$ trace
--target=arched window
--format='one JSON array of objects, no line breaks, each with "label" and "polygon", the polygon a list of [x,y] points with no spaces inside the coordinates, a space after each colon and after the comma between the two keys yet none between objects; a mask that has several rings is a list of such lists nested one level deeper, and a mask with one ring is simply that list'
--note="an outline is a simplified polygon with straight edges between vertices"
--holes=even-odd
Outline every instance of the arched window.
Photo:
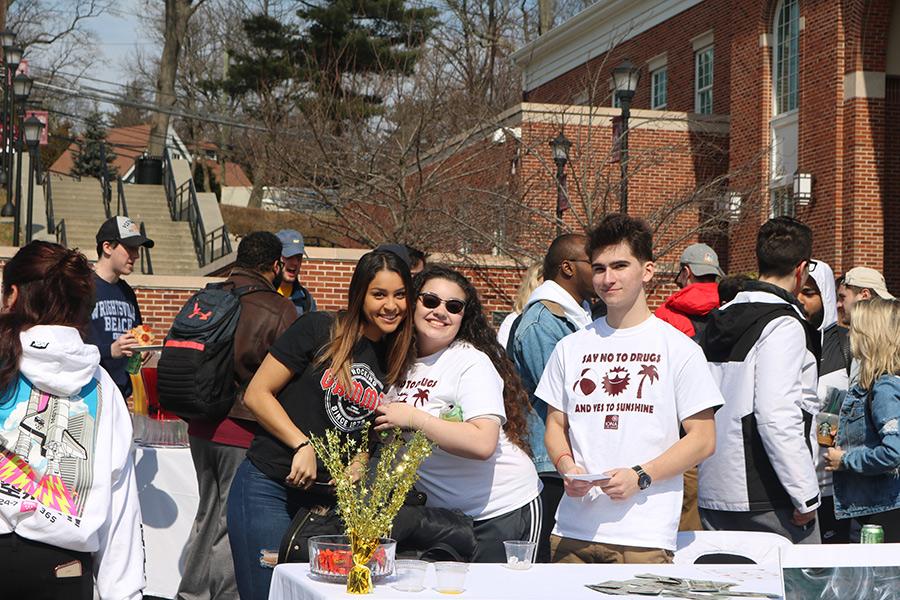
[{"label": "arched window", "polygon": [[798,101],[799,35],[799,11],[798,0],[781,0],[776,7],[773,28],[773,37],[774,47],[773,58],[774,114],[776,115],[796,109]]}]

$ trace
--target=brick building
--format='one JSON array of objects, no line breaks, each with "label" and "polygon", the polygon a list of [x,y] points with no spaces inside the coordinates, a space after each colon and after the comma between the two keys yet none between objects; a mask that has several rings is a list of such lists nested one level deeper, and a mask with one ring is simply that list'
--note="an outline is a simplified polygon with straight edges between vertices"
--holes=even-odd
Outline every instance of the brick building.
[{"label": "brick building", "polygon": [[[900,262],[893,258],[900,248],[900,234],[895,225],[900,214],[900,0],[602,0],[513,54],[513,60],[523,69],[523,101],[553,107],[559,112],[612,110],[611,70],[627,58],[641,68],[641,79],[635,95],[633,116],[640,117],[630,147],[657,143],[653,140],[638,141],[642,126],[648,134],[662,115],[675,114],[692,133],[705,118],[728,125],[726,133],[716,130],[726,160],[692,153],[672,161],[659,161],[633,179],[629,189],[631,213],[649,217],[661,208],[661,196],[680,196],[675,188],[712,181],[720,185],[718,202],[708,194],[713,205],[730,210],[740,201],[739,219],[717,243],[731,271],[754,271],[753,243],[758,225],[773,214],[793,214],[813,227],[815,256],[830,262],[838,274],[857,264],[884,270],[889,286],[900,289]],[[691,231],[691,223],[703,221],[708,205],[694,205],[695,221],[686,215],[664,228],[682,246],[705,235],[702,227]],[[797,174],[811,176],[811,197],[807,200],[792,193]],[[601,123],[595,139],[612,138]],[[551,199],[543,198],[544,210],[551,210]],[[544,133],[544,146],[554,132]]]}]

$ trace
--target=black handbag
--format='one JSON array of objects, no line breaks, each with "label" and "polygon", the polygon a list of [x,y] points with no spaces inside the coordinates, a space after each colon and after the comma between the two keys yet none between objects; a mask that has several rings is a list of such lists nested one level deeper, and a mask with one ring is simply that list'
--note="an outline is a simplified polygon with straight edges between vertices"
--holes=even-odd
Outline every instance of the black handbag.
[{"label": "black handbag", "polygon": [[[475,539],[472,519],[459,511],[425,506],[426,494],[413,489],[408,495],[395,520],[390,536],[397,541],[397,554],[430,560],[452,560],[466,562],[470,561],[475,551]],[[309,562],[308,539],[314,536],[323,535],[341,535],[343,531],[340,517],[335,507],[331,506],[300,507],[283,537],[279,550],[278,563]]]}]

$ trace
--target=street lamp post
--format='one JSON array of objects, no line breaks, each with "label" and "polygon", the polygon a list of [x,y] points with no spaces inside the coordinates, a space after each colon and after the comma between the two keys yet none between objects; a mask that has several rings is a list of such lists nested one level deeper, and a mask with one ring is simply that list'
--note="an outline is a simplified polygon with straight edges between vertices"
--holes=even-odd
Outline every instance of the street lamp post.
[{"label": "street lamp post", "polygon": [[36,162],[38,159],[37,153],[41,136],[41,131],[44,125],[36,116],[32,115],[23,122],[23,132],[30,156],[29,164],[28,187],[27,212],[26,231],[26,244],[31,242],[32,238],[33,208],[33,192]]},{"label": "street lamp post", "polygon": [[550,141],[550,145],[552,150],[553,160],[557,168],[556,173],[557,202],[556,207],[556,236],[559,237],[562,232],[562,219],[564,210],[570,209],[567,190],[566,181],[565,167],[569,159],[569,150],[572,144],[564,135],[561,130],[557,137]]},{"label": "street lamp post", "polygon": [[0,40],[3,44],[4,64],[6,68],[2,69],[4,80],[3,84],[5,92],[5,98],[3,128],[4,165],[7,171],[7,189],[6,202],[0,211],[0,215],[7,216],[14,214],[15,210],[12,204],[12,172],[13,162],[12,149],[14,121],[14,108],[12,82],[13,76],[17,70],[22,57],[22,52],[21,48],[13,46],[15,35],[8,30],[0,33]]},{"label": "street lamp post", "polygon": [[18,74],[13,80],[13,96],[18,110],[13,115],[13,129],[18,115],[20,126],[18,133],[15,137],[16,149],[15,205],[14,216],[14,245],[18,247],[21,216],[19,208],[22,204],[21,172],[22,168],[22,121],[24,121],[24,107],[33,86],[33,80],[24,74]]},{"label": "street lamp post", "polygon": [[616,97],[622,110],[622,132],[619,143],[621,176],[620,187],[620,211],[623,215],[628,213],[628,144],[630,108],[640,77],[640,69],[627,59],[613,70],[613,81]]}]

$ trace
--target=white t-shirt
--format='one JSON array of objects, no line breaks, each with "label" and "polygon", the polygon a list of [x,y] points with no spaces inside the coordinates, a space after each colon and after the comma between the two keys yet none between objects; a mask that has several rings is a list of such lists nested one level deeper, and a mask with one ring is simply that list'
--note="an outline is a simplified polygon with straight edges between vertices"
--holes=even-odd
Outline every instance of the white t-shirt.
[{"label": "white t-shirt", "polygon": [[[540,494],[541,485],[531,458],[508,439],[501,428],[497,447],[493,455],[486,460],[468,459],[448,453],[437,447],[419,468],[418,487],[427,494],[427,505],[460,510],[477,521],[499,516],[526,505]],[[465,421],[490,415],[499,417],[504,424],[506,419],[503,400],[503,381],[486,355],[465,342],[457,341],[440,352],[418,359],[409,370],[405,380],[394,387],[390,396],[395,401],[407,402],[434,416],[448,420]]]},{"label": "white t-shirt", "polygon": [[[705,409],[721,405],[723,401],[699,346],[670,325],[652,316],[638,326],[614,330],[601,318],[558,342],[534,394],[568,416],[569,428],[568,435],[575,461],[589,473],[601,473],[614,468],[630,468],[656,458],[678,441],[680,422]],[[596,487],[582,498],[563,496],[558,509],[554,534],[573,539],[631,546],[674,550],[682,502],[682,477],[656,481],[646,490],[638,492],[626,501],[612,501]]]},{"label": "white t-shirt", "polygon": [[512,326],[521,313],[513,311],[506,316],[498,329],[497,336],[498,342],[505,348],[507,348],[509,336],[511,332]]}]

